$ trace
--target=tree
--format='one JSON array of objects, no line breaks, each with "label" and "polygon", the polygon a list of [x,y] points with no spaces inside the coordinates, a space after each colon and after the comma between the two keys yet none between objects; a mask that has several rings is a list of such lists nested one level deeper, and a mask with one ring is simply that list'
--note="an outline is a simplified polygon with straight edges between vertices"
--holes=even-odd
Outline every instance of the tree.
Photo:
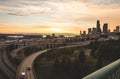
[{"label": "tree", "polygon": [[89,46],[91,50],[91,56],[95,57],[95,54],[94,54],[98,47],[100,43],[100,41],[99,43],[96,39],[93,43],[92,41]]},{"label": "tree", "polygon": [[102,61],[103,63],[102,58],[100,54],[101,53],[99,53],[96,65],[97,70],[98,69],[102,67]]},{"label": "tree", "polygon": [[63,72],[67,73],[70,72],[71,66],[71,60],[69,56],[65,55],[64,57],[63,55],[62,62],[61,63],[63,68]]},{"label": "tree", "polygon": [[58,58],[57,59],[56,57],[55,62],[53,66],[53,72],[56,73],[60,73],[61,71],[61,67],[60,69],[61,64]]},{"label": "tree", "polygon": [[79,56],[78,57],[78,61],[81,63],[85,63],[85,55],[84,50],[81,50]]}]

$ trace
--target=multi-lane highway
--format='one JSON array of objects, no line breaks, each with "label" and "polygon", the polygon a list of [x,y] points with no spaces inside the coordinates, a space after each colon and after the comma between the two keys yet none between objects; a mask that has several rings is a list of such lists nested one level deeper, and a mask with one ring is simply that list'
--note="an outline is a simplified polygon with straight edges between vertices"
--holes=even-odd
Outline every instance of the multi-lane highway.
[{"label": "multi-lane highway", "polygon": [[[45,49],[47,50],[40,51],[32,54],[23,60],[23,61],[18,68],[17,72],[16,79],[21,79],[22,74],[24,71],[25,75],[25,79],[36,79],[34,72],[33,65],[34,61],[37,57],[43,53],[47,52],[49,49]],[[75,47],[88,45],[90,42],[89,41],[87,42],[83,42],[79,45],[74,45],[59,47],[60,48],[64,48]],[[31,69],[32,70],[28,70],[29,66]]]},{"label": "multi-lane highway", "polygon": [[0,68],[4,74],[5,74],[8,79],[15,79],[15,75],[14,70],[11,69],[13,68],[10,63],[6,57],[7,57],[7,53],[6,55],[7,52],[3,49],[1,49],[0,54]]},{"label": "multi-lane highway", "polygon": [[16,67],[13,65],[8,57],[8,53],[7,53],[6,49],[4,49],[3,54],[3,59],[6,66],[15,74],[16,72]]},{"label": "multi-lane highway", "polygon": [[[43,53],[48,51],[48,49],[38,52],[34,53],[23,60],[23,61],[18,68],[17,72],[16,79],[21,79],[21,78],[22,75],[21,75],[24,71],[25,73],[25,79],[37,79],[35,77],[33,67],[32,69],[33,63],[36,57]],[[32,70],[27,70],[28,67],[32,68],[30,69]]]}]

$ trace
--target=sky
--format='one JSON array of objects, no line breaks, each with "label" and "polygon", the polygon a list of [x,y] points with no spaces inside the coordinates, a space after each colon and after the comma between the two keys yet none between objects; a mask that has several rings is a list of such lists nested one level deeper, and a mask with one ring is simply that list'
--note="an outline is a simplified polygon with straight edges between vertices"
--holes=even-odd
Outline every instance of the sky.
[{"label": "sky", "polygon": [[101,24],[101,28],[103,27],[103,23],[108,23],[109,29],[113,30],[116,26],[120,25],[120,0],[0,0],[0,33],[70,33],[79,34],[80,30],[86,30],[86,32],[88,28],[91,28],[96,27],[96,21],[99,20],[100,20]]}]

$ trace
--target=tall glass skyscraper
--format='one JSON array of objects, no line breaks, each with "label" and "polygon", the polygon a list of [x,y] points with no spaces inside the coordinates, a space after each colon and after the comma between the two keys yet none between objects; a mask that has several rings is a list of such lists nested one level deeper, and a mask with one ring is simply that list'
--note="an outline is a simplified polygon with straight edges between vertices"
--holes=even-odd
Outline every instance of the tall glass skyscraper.
[{"label": "tall glass skyscraper", "polygon": [[97,20],[97,26],[96,24],[97,32],[97,33],[101,33],[100,22],[101,21]]}]

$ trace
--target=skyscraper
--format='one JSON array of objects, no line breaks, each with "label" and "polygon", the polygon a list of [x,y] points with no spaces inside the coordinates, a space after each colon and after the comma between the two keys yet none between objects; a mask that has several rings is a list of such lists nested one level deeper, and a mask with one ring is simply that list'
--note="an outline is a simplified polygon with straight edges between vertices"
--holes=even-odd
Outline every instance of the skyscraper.
[{"label": "skyscraper", "polygon": [[104,23],[103,28],[103,33],[107,33],[108,31],[108,23]]},{"label": "skyscraper", "polygon": [[97,28],[93,28],[92,33],[93,35],[97,34]]},{"label": "skyscraper", "polygon": [[86,35],[86,31],[83,31],[83,35]]},{"label": "skyscraper", "polygon": [[119,26],[116,26],[116,33],[119,33]]},{"label": "skyscraper", "polygon": [[82,33],[82,31],[80,31],[80,36]]},{"label": "skyscraper", "polygon": [[91,34],[92,30],[91,32],[91,28],[88,28],[88,34]]},{"label": "skyscraper", "polygon": [[53,39],[55,36],[54,32],[52,35]]},{"label": "skyscraper", "polygon": [[112,30],[108,29],[108,33],[112,32],[110,31]]},{"label": "skyscraper", "polygon": [[96,24],[97,32],[97,33],[101,33],[100,24],[100,22],[101,21],[97,20],[97,26]]}]

